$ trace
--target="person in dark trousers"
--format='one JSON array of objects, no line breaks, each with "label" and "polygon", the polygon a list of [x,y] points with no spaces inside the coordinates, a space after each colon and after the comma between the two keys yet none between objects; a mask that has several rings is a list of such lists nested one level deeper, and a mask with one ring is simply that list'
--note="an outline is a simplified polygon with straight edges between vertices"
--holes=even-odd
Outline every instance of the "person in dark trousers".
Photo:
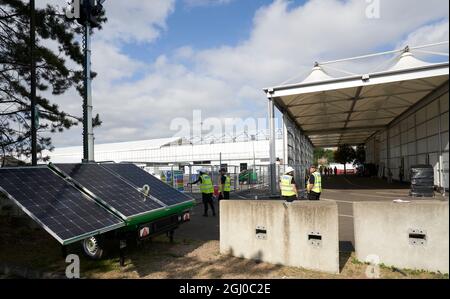
[{"label": "person in dark trousers", "polygon": [[202,200],[204,207],[204,212],[203,216],[208,218],[208,207],[211,207],[212,212],[213,216],[216,216],[213,200],[214,189],[211,177],[208,175],[206,170],[202,168],[199,172],[199,176],[197,180],[194,182],[188,184],[192,185],[195,184],[199,184],[202,195]]},{"label": "person in dark trousers", "polygon": [[338,171],[336,165],[334,168],[334,175],[338,175]]},{"label": "person in dark trousers", "polygon": [[400,183],[403,183],[404,175],[404,167],[402,166],[400,166],[399,173],[399,177]]},{"label": "person in dark trousers", "polygon": [[225,168],[221,168],[220,173],[220,183],[219,192],[220,192],[219,196],[219,200],[226,199],[224,200],[230,199],[231,183],[231,179],[229,175],[227,175],[226,170]]},{"label": "person in dark trousers", "polygon": [[319,172],[317,170],[317,166],[313,165],[310,168],[310,175],[307,186],[308,198],[308,200],[320,200],[320,196],[322,191],[322,185],[321,176]]},{"label": "person in dark trousers", "polygon": [[286,171],[285,169],[285,173],[280,179],[280,188],[282,196],[282,197],[287,203],[291,203],[297,199],[298,199],[298,193],[294,177],[294,171],[295,171],[293,167],[287,167]]}]

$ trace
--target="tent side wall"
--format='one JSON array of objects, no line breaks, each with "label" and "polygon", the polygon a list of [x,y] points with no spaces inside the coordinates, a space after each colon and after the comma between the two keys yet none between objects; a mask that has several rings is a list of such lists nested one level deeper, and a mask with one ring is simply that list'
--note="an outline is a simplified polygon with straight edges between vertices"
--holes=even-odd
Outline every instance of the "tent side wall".
[{"label": "tent side wall", "polygon": [[312,144],[309,139],[305,136],[294,122],[290,118],[288,115],[283,115],[283,119],[285,134],[286,141],[285,146],[285,154],[287,158],[285,164],[292,166],[296,169],[296,180],[301,188],[304,185],[299,183],[302,182],[305,180],[305,172],[308,168],[313,162],[313,154],[314,148]]},{"label": "tent side wall", "polygon": [[384,130],[378,132],[367,140],[366,145],[367,162],[379,165],[379,176],[387,175],[387,169],[391,169],[394,179],[399,180],[402,167],[403,166],[404,171],[403,181],[410,181],[410,177],[409,173],[410,167],[416,164],[429,164],[433,166],[435,171],[435,186],[448,188],[449,158],[449,91],[448,82],[438,88],[396,119]]}]

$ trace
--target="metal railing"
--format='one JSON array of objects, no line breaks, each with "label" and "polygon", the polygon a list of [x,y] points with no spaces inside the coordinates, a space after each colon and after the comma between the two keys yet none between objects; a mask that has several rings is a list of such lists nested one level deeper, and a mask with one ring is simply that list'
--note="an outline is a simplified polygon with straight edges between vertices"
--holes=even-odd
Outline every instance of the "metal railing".
[{"label": "metal railing", "polygon": [[[171,166],[157,165],[155,166],[145,166],[144,169],[153,175],[174,188],[182,192],[193,193],[200,193],[199,185],[190,185],[189,183],[195,182],[198,178],[198,171],[203,168],[211,177],[216,190],[220,185],[220,176],[219,172],[221,167],[218,165],[199,165]],[[226,168],[231,180],[231,191],[236,192],[248,190],[270,190],[270,165],[256,165],[252,166],[247,169],[241,169],[240,166],[232,166],[228,165]],[[306,170],[308,166],[294,165],[295,173],[295,180],[298,188],[303,189],[305,185]],[[284,172],[288,165],[284,165],[276,164],[276,174],[277,180]],[[276,190],[279,192],[279,185],[277,182]]]}]

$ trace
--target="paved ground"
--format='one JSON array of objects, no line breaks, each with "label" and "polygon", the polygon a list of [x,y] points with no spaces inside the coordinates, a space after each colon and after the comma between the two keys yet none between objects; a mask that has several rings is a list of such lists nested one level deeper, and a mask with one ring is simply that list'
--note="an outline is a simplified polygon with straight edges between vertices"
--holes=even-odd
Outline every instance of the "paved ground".
[{"label": "paved ground", "polygon": [[334,176],[332,177],[324,177],[324,190],[322,196],[322,200],[327,200],[336,201],[338,205],[339,215],[339,233],[340,241],[348,246],[349,242],[354,245],[353,211],[352,207],[352,203],[358,201],[391,201],[397,199],[404,199],[408,198],[409,187],[408,185],[396,183],[392,184],[388,184],[383,180],[375,178],[374,179],[349,176]]},{"label": "paved ground", "polygon": [[[391,201],[397,199],[412,199],[408,196],[410,185],[396,182],[389,184],[384,180],[376,178],[367,178],[352,176],[331,176],[323,178],[323,184],[324,190],[322,196],[322,200],[336,201],[338,205],[339,215],[339,232],[341,244],[341,250],[348,251],[353,251],[354,238],[353,227],[353,214],[352,203],[359,201]],[[218,217],[202,217],[203,207],[200,200],[194,211],[192,221],[179,229],[176,234],[182,237],[201,240],[219,240],[219,221]],[[242,197],[253,198],[257,194],[259,199],[267,198],[267,193],[261,190],[248,190],[232,195],[231,198],[242,199]],[[216,209],[219,205],[215,202]],[[441,195],[436,195],[437,199]]]},{"label": "paved ground", "polygon": [[[183,225],[178,229],[176,230],[175,235],[176,238],[183,238],[188,239],[205,241],[212,240],[219,240],[219,216],[214,217],[211,215],[211,211],[209,211],[209,217],[202,217],[203,211],[203,206],[200,202],[193,210],[191,215],[192,219],[190,222]],[[216,212],[219,211],[217,202],[216,204],[215,202]],[[216,214],[219,215],[219,213]]]}]

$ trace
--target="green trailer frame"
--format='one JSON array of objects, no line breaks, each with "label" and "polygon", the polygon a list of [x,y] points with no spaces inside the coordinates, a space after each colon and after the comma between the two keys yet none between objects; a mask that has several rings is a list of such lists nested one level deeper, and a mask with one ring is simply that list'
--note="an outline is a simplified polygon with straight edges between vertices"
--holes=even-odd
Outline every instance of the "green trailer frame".
[{"label": "green trailer frame", "polygon": [[176,215],[176,221],[170,223],[170,225],[159,231],[152,231],[150,237],[167,232],[170,233],[170,239],[173,240],[173,232],[181,224],[190,220],[190,214],[187,221],[183,216],[191,210],[196,205],[196,200],[194,199],[174,205],[164,207],[137,215],[131,217],[127,217],[115,209],[102,199],[98,197],[90,191],[74,180],[52,163],[48,163],[47,167],[58,175],[70,183],[81,192],[94,201],[99,205],[111,213],[120,218],[124,222],[123,226],[116,229],[94,235],[84,236],[77,237],[62,243],[63,254],[66,255],[66,246],[89,238],[103,236],[112,236],[119,239],[121,244],[120,247],[120,264],[124,265],[124,250],[126,246],[126,238],[131,235],[137,239],[139,239],[138,233],[140,228],[146,225],[158,223],[158,221],[170,219]]}]

